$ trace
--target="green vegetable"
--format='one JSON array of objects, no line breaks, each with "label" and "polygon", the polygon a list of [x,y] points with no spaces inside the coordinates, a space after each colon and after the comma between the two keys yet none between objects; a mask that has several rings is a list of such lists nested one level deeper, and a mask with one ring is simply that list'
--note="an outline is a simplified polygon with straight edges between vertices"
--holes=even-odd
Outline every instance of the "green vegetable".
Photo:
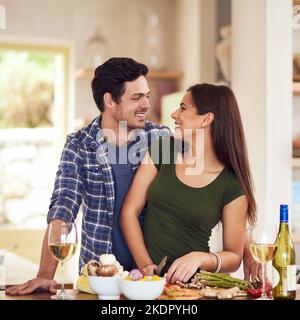
[{"label": "green vegetable", "polygon": [[236,286],[240,288],[242,290],[253,289],[253,286],[251,282],[246,280],[242,280],[231,276],[227,274],[218,273],[214,273],[206,271],[201,271],[194,276],[196,281],[200,281],[201,284],[208,286],[227,288],[235,287]]}]

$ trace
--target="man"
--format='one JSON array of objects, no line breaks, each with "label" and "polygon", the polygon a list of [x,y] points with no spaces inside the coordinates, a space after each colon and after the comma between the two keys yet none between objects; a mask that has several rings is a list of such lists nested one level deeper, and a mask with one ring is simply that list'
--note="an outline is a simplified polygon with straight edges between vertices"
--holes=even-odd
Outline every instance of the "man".
[{"label": "man", "polygon": [[[125,242],[119,226],[119,216],[125,196],[135,173],[150,143],[160,136],[171,135],[170,131],[167,127],[155,125],[145,120],[146,114],[150,107],[149,102],[150,90],[147,83],[146,76],[149,70],[146,66],[129,58],[111,58],[96,69],[92,85],[93,96],[101,115],[95,119],[85,128],[68,136],[63,150],[47,217],[47,223],[53,220],[74,221],[81,205],[83,209],[81,245],[79,268],[83,266],[91,259],[99,259],[99,255],[103,253],[113,253],[127,271],[133,268],[134,262]],[[50,254],[47,243],[48,233],[48,227],[43,242],[40,266],[37,277],[23,284],[6,289],[6,293],[12,295],[22,295],[31,293],[38,289],[47,290],[55,294],[57,284],[53,279],[58,262]]]},{"label": "man", "polygon": [[[101,253],[113,253],[126,270],[133,268],[134,263],[119,227],[119,216],[125,196],[145,151],[153,140],[164,135],[170,135],[170,130],[166,127],[155,125],[145,120],[146,114],[150,107],[149,101],[150,91],[146,78],[148,67],[129,58],[111,58],[95,70],[95,74],[92,84],[93,96],[101,115],[85,128],[68,136],[63,150],[47,217],[47,222],[57,219],[69,222],[74,221],[81,205],[83,210],[80,259],[79,264],[80,268],[91,259],[98,259]],[[47,228],[43,243],[40,267],[36,278],[18,286],[7,289],[7,294],[28,294],[38,289],[44,289],[54,293],[57,285],[53,279],[57,264],[49,251],[47,242],[48,232]],[[131,158],[128,164],[127,156]]]}]

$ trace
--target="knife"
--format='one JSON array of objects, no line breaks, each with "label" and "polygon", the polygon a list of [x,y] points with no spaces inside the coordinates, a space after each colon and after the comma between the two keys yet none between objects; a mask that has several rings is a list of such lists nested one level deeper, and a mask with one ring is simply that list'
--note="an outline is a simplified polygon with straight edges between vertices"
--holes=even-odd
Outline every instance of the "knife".
[{"label": "knife", "polygon": [[166,255],[161,261],[158,266],[154,271],[154,274],[160,276],[162,270],[166,263],[168,257]]}]

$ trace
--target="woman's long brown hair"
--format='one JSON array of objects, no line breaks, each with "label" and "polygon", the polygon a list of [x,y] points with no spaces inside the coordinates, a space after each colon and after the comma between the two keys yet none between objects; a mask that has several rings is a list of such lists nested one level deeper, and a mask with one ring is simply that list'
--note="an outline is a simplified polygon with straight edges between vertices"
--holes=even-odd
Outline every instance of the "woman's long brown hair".
[{"label": "woman's long brown hair", "polygon": [[256,204],[253,192],[253,183],[249,165],[243,127],[237,102],[234,94],[231,89],[223,85],[197,84],[189,88],[187,91],[191,92],[193,101],[197,109],[197,113],[202,115],[211,111],[214,115],[214,120],[211,125],[211,134],[213,147],[218,160],[226,167],[232,170],[241,184],[246,196],[248,200],[248,204],[247,217],[250,224],[254,224],[256,217]]}]

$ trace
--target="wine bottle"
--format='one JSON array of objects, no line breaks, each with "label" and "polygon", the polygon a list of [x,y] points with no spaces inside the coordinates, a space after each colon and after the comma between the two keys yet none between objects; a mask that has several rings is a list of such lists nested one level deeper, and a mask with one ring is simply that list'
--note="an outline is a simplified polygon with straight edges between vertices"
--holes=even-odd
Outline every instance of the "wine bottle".
[{"label": "wine bottle", "polygon": [[288,217],[288,205],[280,205],[280,224],[278,233],[275,244],[277,245],[277,250],[274,256],[272,264],[273,264],[273,279],[277,277],[279,280],[278,284],[273,288],[273,299],[283,299],[290,300],[295,299],[296,295],[296,266],[295,261],[296,259],[294,246],[289,232]]}]

